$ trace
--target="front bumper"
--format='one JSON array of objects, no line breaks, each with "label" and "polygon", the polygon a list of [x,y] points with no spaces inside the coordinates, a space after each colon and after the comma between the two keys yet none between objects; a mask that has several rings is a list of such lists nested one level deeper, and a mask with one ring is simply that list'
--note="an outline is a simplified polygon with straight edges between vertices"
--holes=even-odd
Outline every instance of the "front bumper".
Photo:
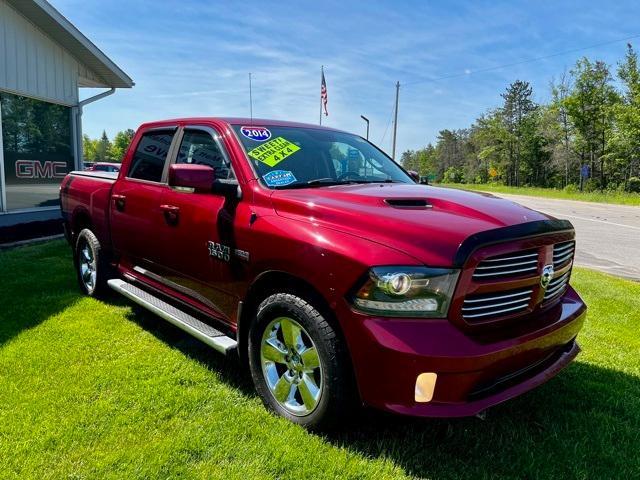
[{"label": "front bumper", "polygon": [[[468,335],[445,319],[395,319],[366,316],[355,312],[345,305],[338,312],[352,357],[359,390],[364,403],[384,410],[407,415],[431,417],[455,417],[475,415],[485,409],[521,394],[543,383],[554,376],[577,356],[580,350],[575,339],[586,318],[586,307],[575,291],[569,288],[559,304],[544,313],[541,318],[527,320],[529,326],[511,335],[494,331],[482,337]],[[437,379],[431,402],[419,402],[415,401],[415,387],[418,374],[435,371]]]}]

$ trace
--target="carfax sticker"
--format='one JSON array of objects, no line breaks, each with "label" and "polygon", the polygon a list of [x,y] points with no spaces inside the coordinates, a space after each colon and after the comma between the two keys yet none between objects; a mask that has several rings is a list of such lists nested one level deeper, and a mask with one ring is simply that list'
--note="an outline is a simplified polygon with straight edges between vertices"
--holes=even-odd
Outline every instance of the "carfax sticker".
[{"label": "carfax sticker", "polygon": [[285,186],[293,183],[297,180],[291,171],[277,170],[273,170],[262,176],[268,186],[274,187],[281,186]]},{"label": "carfax sticker", "polygon": [[243,136],[252,140],[259,141],[261,142],[271,139],[271,133],[266,127],[254,126],[242,126],[240,130]]},{"label": "carfax sticker", "polygon": [[248,152],[249,156],[271,167],[273,167],[291,155],[300,150],[300,147],[282,137],[278,137],[255,148]]}]

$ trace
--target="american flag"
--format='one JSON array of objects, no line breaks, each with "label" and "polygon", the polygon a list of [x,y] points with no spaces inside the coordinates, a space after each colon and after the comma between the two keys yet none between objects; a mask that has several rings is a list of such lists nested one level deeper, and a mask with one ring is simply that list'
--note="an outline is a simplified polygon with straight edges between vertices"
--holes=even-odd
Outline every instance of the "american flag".
[{"label": "american flag", "polygon": [[321,101],[324,108],[325,117],[326,116],[328,116],[327,105],[328,100],[327,89],[324,73],[324,71],[322,71],[321,84]]}]

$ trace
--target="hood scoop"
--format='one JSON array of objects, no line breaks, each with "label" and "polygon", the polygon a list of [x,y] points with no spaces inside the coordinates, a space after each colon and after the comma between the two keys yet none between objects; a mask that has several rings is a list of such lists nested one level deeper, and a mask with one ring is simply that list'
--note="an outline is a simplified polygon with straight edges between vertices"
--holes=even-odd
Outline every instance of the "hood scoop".
[{"label": "hood scoop", "polygon": [[411,209],[423,209],[432,208],[432,205],[426,199],[422,198],[389,198],[384,200],[385,203],[394,208]]}]

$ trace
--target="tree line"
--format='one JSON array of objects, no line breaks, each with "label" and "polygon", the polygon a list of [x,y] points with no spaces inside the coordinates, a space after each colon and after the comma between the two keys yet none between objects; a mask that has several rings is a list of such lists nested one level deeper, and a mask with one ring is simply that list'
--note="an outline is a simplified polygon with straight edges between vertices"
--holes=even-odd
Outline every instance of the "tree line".
[{"label": "tree line", "polygon": [[534,101],[532,86],[526,81],[517,80],[510,84],[501,95],[501,105],[480,115],[470,127],[456,130],[440,130],[435,146],[430,143],[423,149],[405,151],[400,159],[405,167],[444,182],[465,183],[481,183],[494,182],[514,186],[534,186],[572,189],[640,191],[640,86],[640,68],[637,54],[629,43],[625,56],[613,69],[603,61],[580,58],[569,72],[550,82],[550,101],[540,105]]},{"label": "tree line", "polygon": [[133,129],[128,129],[117,132],[112,141],[108,138],[105,130],[99,139],[93,139],[84,133],[83,138],[83,157],[85,162],[121,162],[135,133]]}]

